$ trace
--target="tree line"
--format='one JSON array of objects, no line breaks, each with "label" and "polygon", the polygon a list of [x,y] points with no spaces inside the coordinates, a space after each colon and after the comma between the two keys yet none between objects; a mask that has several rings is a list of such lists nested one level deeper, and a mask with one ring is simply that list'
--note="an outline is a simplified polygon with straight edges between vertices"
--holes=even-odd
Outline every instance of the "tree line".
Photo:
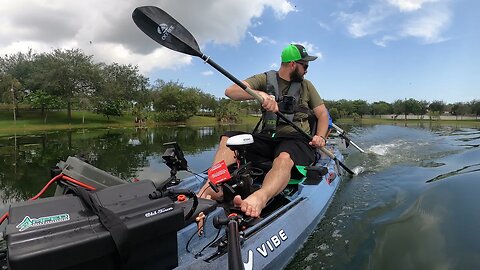
[{"label": "tree line", "polygon": [[346,117],[361,118],[365,115],[371,115],[375,116],[380,115],[394,115],[394,119],[399,115],[404,115],[406,120],[410,114],[420,117],[426,115],[427,115],[432,119],[438,119],[440,115],[448,113],[457,117],[468,115],[473,115],[477,117],[480,115],[480,100],[473,100],[469,102],[458,102],[448,104],[440,100],[429,102],[425,100],[418,100],[411,98],[409,99],[397,100],[392,103],[381,101],[370,103],[364,100],[347,100],[343,99],[338,101],[325,101],[327,107],[333,119]]},{"label": "tree line", "polygon": [[[128,113],[141,120],[148,118],[155,121],[183,121],[195,115],[201,114],[215,116],[219,122],[237,122],[241,114],[260,114],[260,107],[255,100],[238,102],[223,98],[219,99],[195,87],[187,87],[177,81],[166,82],[160,79],[153,82],[139,73],[138,66],[94,62],[92,55],[86,55],[79,49],[55,49],[50,52],[36,53],[31,50],[25,53],[20,52],[0,57],[0,104],[10,104],[16,116],[21,115],[21,108],[37,108],[47,122],[48,110],[66,110],[70,122],[72,110],[83,110],[95,112],[110,117]],[[407,114],[423,115],[428,113],[433,116],[442,114],[446,111],[459,116],[469,114],[480,115],[480,101],[476,100],[464,103],[447,104],[442,101],[418,101],[414,99],[398,100],[391,104],[383,101],[370,103],[363,100],[342,100],[336,101],[325,101],[333,118],[350,117],[362,117],[366,115],[399,114]]]}]

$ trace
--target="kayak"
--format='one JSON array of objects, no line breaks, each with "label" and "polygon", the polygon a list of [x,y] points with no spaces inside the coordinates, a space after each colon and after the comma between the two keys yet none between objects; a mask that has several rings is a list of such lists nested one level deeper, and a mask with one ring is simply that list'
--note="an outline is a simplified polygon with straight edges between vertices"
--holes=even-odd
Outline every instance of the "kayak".
[{"label": "kayak", "polygon": [[[241,253],[245,269],[282,269],[287,265],[304,243],[320,221],[332,200],[341,180],[337,165],[332,160],[324,159],[318,161],[317,165],[328,167],[328,172],[319,183],[312,184],[307,181],[298,184],[298,190],[290,195],[282,195],[282,203],[266,217],[262,217],[261,221],[243,231],[243,244],[241,248]],[[202,252],[202,256],[196,257],[194,253],[187,252],[179,244],[179,269],[225,269],[228,264],[228,256],[218,256],[218,248],[214,246],[206,249]],[[185,243],[196,230],[196,226],[192,225],[186,227],[179,232],[179,243]],[[196,239],[195,247],[201,248],[209,242],[210,238]],[[206,228],[211,230],[210,236],[214,235],[214,228]],[[334,153],[339,155],[339,151]]]},{"label": "kayak", "polygon": [[[218,201],[196,197],[196,194],[207,180],[209,172],[205,172],[182,179],[177,179],[176,172],[189,168],[182,152],[177,143],[168,143],[163,159],[167,166],[171,168],[171,176],[161,182],[146,180],[127,182],[114,176],[75,157],[59,162],[52,172],[53,179],[49,183],[56,183],[55,196],[11,204],[9,209],[7,225],[3,234],[7,251],[3,260],[8,269],[26,269],[32,267],[51,269],[264,269],[280,269],[285,267],[304,243],[323,217],[339,186],[344,172],[338,164],[344,158],[335,145],[331,144],[326,147],[335,155],[336,159],[319,154],[316,164],[306,168],[306,177],[290,181],[285,190],[269,201],[259,218],[250,218],[233,206],[231,199],[236,194],[245,196],[258,188],[267,169],[255,164],[240,162],[227,168],[229,178],[209,185],[214,189],[221,186],[224,191],[224,201]],[[229,145],[240,159],[245,148],[243,142]]]}]

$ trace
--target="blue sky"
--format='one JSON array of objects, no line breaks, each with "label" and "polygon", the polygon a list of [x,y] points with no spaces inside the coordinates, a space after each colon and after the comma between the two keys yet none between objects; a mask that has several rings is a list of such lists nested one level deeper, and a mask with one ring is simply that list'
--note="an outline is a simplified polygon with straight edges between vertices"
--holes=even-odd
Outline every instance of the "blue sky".
[{"label": "blue sky", "polygon": [[131,13],[136,6],[151,5],[161,7],[185,26],[197,39],[203,52],[239,79],[271,69],[278,69],[281,50],[291,42],[300,43],[320,58],[311,63],[306,78],[312,81],[322,97],[329,100],[356,99],[393,102],[397,99],[412,98],[429,101],[442,100],[448,103],[480,99],[479,52],[480,37],[478,13],[480,0],[415,0],[327,1],[313,0],[297,1],[275,0],[232,1],[228,0],[113,1],[20,0],[8,1],[2,0],[0,24],[0,54],[5,54],[32,49],[38,52],[48,51],[54,48],[79,48],[99,61],[138,65],[142,73],[153,81],[157,79],[178,81],[187,86],[197,87],[218,97],[223,97],[224,89],[231,84],[229,80],[199,59],[177,53],[160,46],[143,34],[132,22]]}]

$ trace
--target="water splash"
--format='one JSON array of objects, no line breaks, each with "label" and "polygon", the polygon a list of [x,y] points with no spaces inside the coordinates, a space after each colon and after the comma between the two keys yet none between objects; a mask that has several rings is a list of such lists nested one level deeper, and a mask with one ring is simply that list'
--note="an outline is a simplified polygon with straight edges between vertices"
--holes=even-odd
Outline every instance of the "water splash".
[{"label": "water splash", "polygon": [[367,152],[370,153],[378,155],[384,156],[391,151],[396,148],[401,144],[391,143],[389,144],[385,144],[373,145],[367,149]]},{"label": "water splash", "polygon": [[361,166],[357,166],[351,170],[353,171],[354,175],[358,175],[365,171],[365,168]]}]

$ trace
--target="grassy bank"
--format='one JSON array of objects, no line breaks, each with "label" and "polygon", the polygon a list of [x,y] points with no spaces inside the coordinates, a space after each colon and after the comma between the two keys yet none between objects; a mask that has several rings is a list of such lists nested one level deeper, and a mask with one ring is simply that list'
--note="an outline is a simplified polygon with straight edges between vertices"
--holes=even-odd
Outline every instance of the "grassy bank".
[{"label": "grassy bank", "polygon": [[[47,131],[71,129],[80,129],[132,127],[135,127],[134,117],[129,115],[118,117],[111,117],[108,120],[105,116],[85,111],[72,111],[72,120],[69,122],[65,111],[49,112],[46,123],[44,117],[37,112],[22,111],[14,124],[12,112],[8,111],[0,110],[0,136],[16,134],[28,134],[43,131]],[[408,125],[423,124],[460,125],[465,126],[480,127],[480,121],[476,120],[436,120],[432,121],[428,120],[400,120],[373,118],[367,118],[356,120],[349,118],[343,118],[336,121],[337,124],[364,124],[368,125],[375,124],[387,124]],[[179,123],[158,123],[148,122],[148,126],[161,125],[178,125],[180,124],[190,126],[213,126],[219,124],[214,117],[204,116],[194,116],[185,122]],[[241,124],[245,124],[254,125],[258,122],[259,118],[255,116],[241,116]]]},{"label": "grassy bank", "polygon": [[[105,116],[85,111],[72,111],[72,120],[69,122],[65,111],[53,112],[48,112],[46,124],[44,117],[37,112],[21,111],[17,119],[16,124],[13,120],[13,116],[12,112],[0,111],[0,136],[16,134],[28,134],[43,131],[47,131],[71,129],[79,129],[108,128],[131,127],[135,127],[134,117],[127,115],[116,117],[111,117],[108,120]],[[147,126],[162,125],[177,125],[182,124],[190,126],[212,126],[218,124],[214,117],[200,116],[194,116],[184,123],[159,123],[147,122]],[[256,124],[259,118],[252,116],[241,117],[241,124]]]},{"label": "grassy bank", "polygon": [[13,116],[11,112],[0,111],[0,135],[21,134],[33,133],[39,131],[70,129],[81,128],[104,128],[113,127],[134,126],[134,119],[132,116],[112,117],[109,119],[103,116],[89,112],[76,111],[72,111],[72,121],[67,121],[67,115],[65,111],[53,112],[49,112],[46,119],[37,112],[21,111],[17,119],[16,124],[13,120]]}]

